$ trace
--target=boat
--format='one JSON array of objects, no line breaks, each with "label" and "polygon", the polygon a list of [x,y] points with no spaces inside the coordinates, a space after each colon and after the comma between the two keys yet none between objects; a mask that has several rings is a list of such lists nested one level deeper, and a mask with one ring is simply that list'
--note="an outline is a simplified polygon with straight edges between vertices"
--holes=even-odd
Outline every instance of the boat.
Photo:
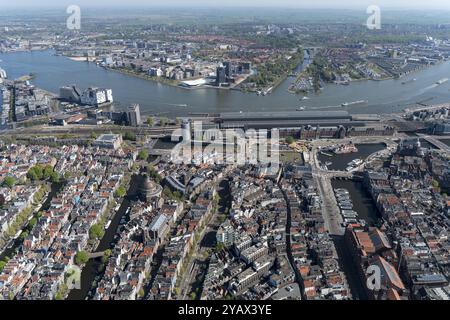
[{"label": "boat", "polygon": [[341,145],[335,148],[333,151],[336,154],[342,154],[353,153],[358,152],[358,150],[356,146],[352,143],[348,143],[350,144],[342,145]]},{"label": "boat", "polygon": [[449,79],[448,78],[444,78],[436,82],[437,85],[441,85],[449,81]]},{"label": "boat", "polygon": [[333,155],[329,153],[327,153],[323,151],[319,152],[323,155],[330,157],[333,157]]},{"label": "boat", "polygon": [[406,80],[408,81],[403,81],[402,84],[403,85],[413,82],[417,80],[415,77],[414,79]]},{"label": "boat", "polygon": [[310,98],[306,96],[304,96],[300,99],[303,100],[309,100]]},{"label": "boat", "polygon": [[104,228],[105,230],[108,229],[111,223],[111,220],[110,220],[105,224]]},{"label": "boat", "polygon": [[342,216],[345,218],[349,219],[353,218],[357,218],[358,216],[358,214],[356,213],[342,213]]},{"label": "boat", "polygon": [[305,107],[300,107],[295,110],[299,111],[304,111],[305,109]]},{"label": "boat", "polygon": [[348,106],[362,104],[368,103],[368,101],[366,100],[358,100],[360,101],[348,102],[343,103],[340,105],[344,107]]}]

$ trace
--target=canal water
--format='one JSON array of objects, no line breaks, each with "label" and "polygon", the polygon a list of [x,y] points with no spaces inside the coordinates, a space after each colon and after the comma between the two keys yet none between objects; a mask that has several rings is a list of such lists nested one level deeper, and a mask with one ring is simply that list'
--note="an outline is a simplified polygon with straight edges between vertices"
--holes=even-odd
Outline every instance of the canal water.
[{"label": "canal water", "polygon": [[[106,231],[104,236],[101,240],[95,251],[96,252],[101,252],[106,250],[112,248],[122,217],[124,216],[132,201],[137,199],[138,193],[138,189],[142,182],[143,177],[139,175],[135,175],[131,177],[130,187],[126,196],[123,200],[121,205],[112,220],[110,225]],[[81,289],[77,289],[71,290],[66,300],[83,300],[87,298],[90,291],[93,287],[93,284],[97,277],[101,276],[104,270],[104,266],[99,257],[94,259],[90,259],[83,268],[81,276]]]},{"label": "canal water", "polygon": [[[1,66],[8,74],[9,78],[15,78],[32,73],[36,76],[32,82],[37,86],[57,94],[60,86],[74,84],[82,89],[92,86],[111,88],[116,102],[116,108],[122,108],[134,103],[139,103],[143,114],[165,115],[171,117],[188,115],[192,113],[216,113],[234,111],[293,111],[302,106],[309,110],[346,110],[352,113],[388,113],[401,111],[407,106],[420,102],[432,104],[450,101],[450,82],[437,86],[436,81],[449,76],[450,70],[450,61],[445,62],[413,73],[401,79],[381,81],[359,81],[347,86],[327,84],[320,94],[309,94],[307,100],[301,100],[302,96],[288,93],[288,88],[296,78],[287,77],[271,94],[264,96],[232,90],[221,90],[206,88],[188,90],[150,81],[108,70],[91,63],[74,61],[62,56],[55,56],[52,50],[43,51],[6,53],[0,54]],[[350,105],[346,107],[340,106],[345,102],[352,102],[367,99],[368,105]],[[405,84],[401,83],[414,78],[418,80]]]},{"label": "canal water", "polygon": [[[333,180],[332,185],[334,189],[339,188],[343,188],[348,190],[353,204],[353,210],[359,214],[359,219],[363,219],[367,222],[369,226],[377,226],[380,221],[381,216],[376,206],[369,193],[360,181],[344,180]],[[333,236],[333,238],[339,258],[341,266],[346,275],[349,284],[353,299],[358,300],[364,300],[368,299],[364,284],[358,274],[358,271],[345,241],[344,236]]]},{"label": "canal water", "polygon": [[348,167],[348,163],[358,158],[364,160],[370,155],[387,147],[384,143],[379,143],[377,144],[356,144],[357,149],[358,147],[358,152],[353,153],[341,154],[336,155],[330,152],[326,152],[327,154],[331,154],[334,156],[328,156],[322,153],[318,153],[318,158],[323,165],[328,162],[332,163],[326,167],[331,170],[337,170],[344,171]]},{"label": "canal water", "polygon": [[332,185],[334,189],[339,188],[343,188],[348,190],[350,194],[351,199],[353,203],[353,210],[357,212],[359,216],[358,219],[364,219],[370,226],[377,225],[381,217],[374,202],[369,193],[364,187],[363,182],[350,180],[333,180]]}]

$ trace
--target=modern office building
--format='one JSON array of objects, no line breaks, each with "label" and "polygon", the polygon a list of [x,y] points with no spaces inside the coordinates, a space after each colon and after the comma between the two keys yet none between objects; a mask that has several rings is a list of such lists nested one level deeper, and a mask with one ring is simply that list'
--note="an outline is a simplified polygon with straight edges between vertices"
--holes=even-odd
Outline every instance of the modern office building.
[{"label": "modern office building", "polygon": [[216,85],[219,86],[227,82],[226,80],[226,76],[225,67],[222,66],[218,66],[216,70]]},{"label": "modern office building", "polygon": [[98,106],[102,104],[108,103],[112,103],[113,102],[112,89],[91,88],[86,89],[81,96],[81,104],[93,106]]},{"label": "modern office building", "polygon": [[140,125],[141,123],[140,107],[139,104],[134,104],[128,108],[127,116],[128,120],[128,124],[135,127]]},{"label": "modern office building", "polygon": [[72,86],[66,86],[60,87],[60,93],[59,95],[60,99],[66,101],[76,103],[80,103],[81,101],[81,91],[74,85],[70,85]]}]

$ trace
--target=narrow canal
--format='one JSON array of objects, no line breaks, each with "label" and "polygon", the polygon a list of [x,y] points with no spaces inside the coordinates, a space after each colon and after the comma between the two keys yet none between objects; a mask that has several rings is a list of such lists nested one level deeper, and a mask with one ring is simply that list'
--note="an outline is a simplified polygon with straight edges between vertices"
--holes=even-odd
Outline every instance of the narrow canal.
[{"label": "narrow canal", "polygon": [[[51,188],[46,200],[36,212],[33,217],[37,218],[37,214],[42,211],[47,211],[50,207],[51,201],[55,195],[59,193],[63,186],[64,186],[65,182],[61,181],[57,183],[52,183],[50,188]],[[13,240],[9,246],[0,254],[0,260],[2,260],[6,257],[10,257],[14,256],[17,251],[23,243],[23,239],[19,236],[17,239]],[[27,224],[23,229],[23,231],[31,232],[32,228],[29,220]]]},{"label": "narrow canal", "polygon": [[[131,202],[137,199],[139,186],[141,185],[143,179],[141,175],[133,175],[131,179],[130,186],[126,196],[123,200],[117,212],[112,219],[110,224],[95,251],[96,252],[101,252],[112,248],[117,239],[116,236],[117,232],[121,225],[121,221],[130,206]],[[83,300],[87,299],[91,289],[95,287],[95,282],[99,280],[104,270],[104,265],[102,262],[102,258],[95,258],[88,261],[84,267],[81,274],[81,289],[75,289],[71,290],[66,300]]]},{"label": "narrow canal", "polygon": [[[359,219],[364,219],[369,226],[376,226],[380,223],[381,216],[376,206],[369,193],[365,188],[362,182],[350,180],[333,180],[332,183],[333,189],[343,188],[348,190],[353,204],[353,210],[357,212]],[[333,236],[334,241],[340,261],[342,269],[346,275],[347,279],[353,298],[357,300],[364,300],[368,299],[364,284],[358,274],[357,268],[353,261],[352,257],[343,236]]]}]

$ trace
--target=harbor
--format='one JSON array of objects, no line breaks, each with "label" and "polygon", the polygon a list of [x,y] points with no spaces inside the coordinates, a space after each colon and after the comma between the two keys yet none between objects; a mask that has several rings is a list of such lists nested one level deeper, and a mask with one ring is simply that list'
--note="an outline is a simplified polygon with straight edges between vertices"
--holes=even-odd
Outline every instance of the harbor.
[{"label": "harbor", "polygon": [[318,153],[318,158],[324,168],[330,170],[347,171],[351,171],[361,165],[364,160],[370,155],[387,147],[384,143],[377,143],[375,144],[357,144],[355,145],[349,144],[342,146],[338,146],[331,150],[324,150]]}]

